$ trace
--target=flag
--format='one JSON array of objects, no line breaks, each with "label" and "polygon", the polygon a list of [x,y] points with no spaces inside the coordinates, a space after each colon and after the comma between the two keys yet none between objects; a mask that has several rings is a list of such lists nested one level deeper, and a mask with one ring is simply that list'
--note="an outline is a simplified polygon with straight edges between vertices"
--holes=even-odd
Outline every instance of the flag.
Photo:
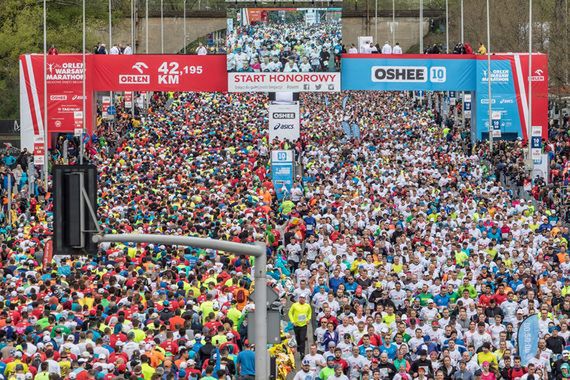
[{"label": "flag", "polygon": [[520,325],[517,336],[518,350],[522,365],[526,366],[529,362],[536,354],[538,349],[539,331],[538,315],[534,314],[526,318]]},{"label": "flag", "polygon": [[352,126],[351,130],[353,138],[356,139],[360,139],[360,129],[358,125],[359,124],[353,123]]},{"label": "flag", "polygon": [[215,354],[216,360],[214,371],[214,374],[217,374],[221,367],[221,355],[219,349],[220,348],[216,348]]},{"label": "flag", "polygon": [[348,95],[344,97],[342,102],[342,106],[343,110],[347,107],[346,106],[349,96]]},{"label": "flag", "polygon": [[346,137],[350,139],[352,136],[350,125],[345,121],[343,121],[342,124],[342,128],[344,132]]},{"label": "flag", "polygon": [[325,104],[328,108],[329,104],[329,101],[328,96],[325,96],[325,100],[324,98],[325,102]]}]

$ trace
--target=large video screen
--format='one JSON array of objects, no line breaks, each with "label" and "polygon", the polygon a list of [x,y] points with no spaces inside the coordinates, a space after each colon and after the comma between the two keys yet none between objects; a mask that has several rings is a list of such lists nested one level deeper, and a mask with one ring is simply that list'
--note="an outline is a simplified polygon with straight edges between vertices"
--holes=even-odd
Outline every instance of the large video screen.
[{"label": "large video screen", "polygon": [[236,8],[228,10],[228,25],[226,45],[227,51],[227,67],[229,75],[229,91],[340,91],[340,58],[342,50],[342,31],[341,8]]}]

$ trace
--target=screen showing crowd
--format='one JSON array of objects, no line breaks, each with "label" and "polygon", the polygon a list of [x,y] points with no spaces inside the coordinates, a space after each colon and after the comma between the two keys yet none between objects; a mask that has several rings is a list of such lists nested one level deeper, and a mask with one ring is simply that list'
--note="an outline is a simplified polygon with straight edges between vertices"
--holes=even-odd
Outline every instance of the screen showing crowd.
[{"label": "screen showing crowd", "polygon": [[227,56],[227,64],[228,72],[334,72],[340,70],[340,57],[342,49],[342,39],[341,8],[241,8],[243,9],[228,9]]}]

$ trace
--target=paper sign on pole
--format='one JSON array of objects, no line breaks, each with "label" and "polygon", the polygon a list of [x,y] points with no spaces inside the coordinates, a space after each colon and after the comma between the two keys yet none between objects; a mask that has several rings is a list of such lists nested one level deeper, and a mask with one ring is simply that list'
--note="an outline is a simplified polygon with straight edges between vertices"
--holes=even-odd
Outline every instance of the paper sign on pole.
[{"label": "paper sign on pole", "polygon": [[502,136],[501,129],[501,112],[499,111],[492,111],[492,134],[493,138],[499,138]]},{"label": "paper sign on pole", "polygon": [[124,96],[124,107],[128,109],[130,109],[132,106],[132,97],[133,95],[131,91],[125,91]]},{"label": "paper sign on pole", "polygon": [[531,133],[532,133],[531,138],[531,157],[535,164],[539,164],[541,160],[542,148],[542,126],[532,126]]},{"label": "paper sign on pole", "polygon": [[468,93],[464,94],[463,106],[463,110],[465,118],[470,119],[471,117],[472,105],[471,101],[472,97],[471,94],[466,94]]},{"label": "paper sign on pole", "polygon": [[109,119],[110,117],[109,118],[108,108],[110,107],[111,103],[111,97],[109,96],[104,96],[103,95],[101,104],[102,110],[102,115],[104,119]]},{"label": "paper sign on pole", "polygon": [[271,165],[273,184],[278,199],[280,200],[290,193],[293,183],[294,174],[293,159],[293,150],[273,150],[271,156]]},{"label": "paper sign on pole", "polygon": [[272,141],[277,138],[282,141],[286,139],[291,142],[297,140],[300,136],[300,121],[299,102],[284,103],[272,102],[269,106],[269,139]]}]

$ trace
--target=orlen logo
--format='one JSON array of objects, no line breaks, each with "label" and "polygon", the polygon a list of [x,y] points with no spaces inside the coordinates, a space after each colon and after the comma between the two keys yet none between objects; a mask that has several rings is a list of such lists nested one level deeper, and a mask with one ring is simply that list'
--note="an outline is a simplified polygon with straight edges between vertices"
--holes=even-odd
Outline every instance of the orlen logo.
[{"label": "orlen logo", "polygon": [[119,84],[150,84],[150,75],[144,74],[143,73],[145,69],[149,69],[145,62],[137,62],[131,67],[141,74],[123,74],[119,75]]},{"label": "orlen logo", "polygon": [[545,79],[544,75],[543,77],[543,73],[544,73],[542,69],[538,69],[534,71],[534,75],[531,76],[531,81],[544,81]]},{"label": "orlen logo", "polygon": [[272,115],[273,119],[282,120],[291,119],[295,119],[296,115],[294,112],[274,112]]},{"label": "orlen logo", "polygon": [[294,124],[284,124],[278,123],[273,126],[274,131],[275,130],[290,130],[294,129]]},{"label": "orlen logo", "polygon": [[50,100],[53,101],[66,101],[67,99],[67,95],[50,95]]},{"label": "orlen logo", "polygon": [[427,67],[421,66],[373,66],[371,70],[371,80],[374,82],[405,82],[420,83],[427,82],[428,76]]}]

